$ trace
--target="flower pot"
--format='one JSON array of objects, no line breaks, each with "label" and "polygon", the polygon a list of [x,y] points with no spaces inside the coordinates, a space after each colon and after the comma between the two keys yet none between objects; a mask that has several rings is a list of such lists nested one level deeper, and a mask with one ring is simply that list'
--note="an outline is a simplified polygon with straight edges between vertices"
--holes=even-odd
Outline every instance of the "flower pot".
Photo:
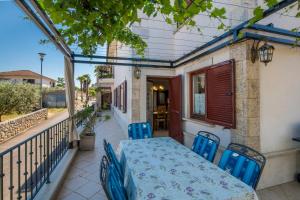
[{"label": "flower pot", "polygon": [[90,151],[94,149],[95,145],[95,134],[91,134],[93,135],[81,135],[80,138],[80,144],[79,146],[80,150],[85,151]]}]

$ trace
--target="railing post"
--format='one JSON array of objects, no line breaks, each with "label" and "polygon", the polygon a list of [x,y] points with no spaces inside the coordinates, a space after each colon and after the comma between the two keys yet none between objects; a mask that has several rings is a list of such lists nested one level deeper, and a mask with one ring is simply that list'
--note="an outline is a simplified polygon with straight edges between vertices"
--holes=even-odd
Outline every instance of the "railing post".
[{"label": "railing post", "polygon": [[47,135],[47,176],[46,180],[47,178],[46,183],[49,184],[50,182],[50,150],[49,152],[50,146],[49,144],[50,140],[49,129],[46,131]]}]

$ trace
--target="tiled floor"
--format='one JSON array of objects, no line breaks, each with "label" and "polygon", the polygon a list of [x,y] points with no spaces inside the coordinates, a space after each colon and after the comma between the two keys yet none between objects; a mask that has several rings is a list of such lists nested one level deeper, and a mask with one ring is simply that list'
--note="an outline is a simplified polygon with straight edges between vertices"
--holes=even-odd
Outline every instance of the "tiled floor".
[{"label": "tiled floor", "polygon": [[[99,178],[99,165],[100,159],[103,154],[103,146],[102,141],[105,137],[114,147],[116,150],[120,140],[126,138],[126,133],[122,132],[121,128],[118,125],[114,118],[112,118],[105,122],[99,122],[96,127],[96,147],[94,151],[87,151],[85,152],[79,151],[62,187],[60,192],[56,200],[107,200],[106,196],[101,186]],[[300,184],[296,182],[289,183],[262,190],[257,191],[260,200],[300,200]]]},{"label": "tiled floor", "polygon": [[78,151],[78,152],[64,183],[62,188],[56,199],[59,200],[103,200],[107,199],[105,194],[100,183],[99,176],[99,166],[101,158],[104,153],[103,146],[103,138],[107,138],[105,139],[112,144],[116,150],[120,140],[126,138],[126,133],[123,133],[121,129],[115,120],[112,118],[105,122],[98,122],[95,128],[96,134],[96,146],[94,151]]}]

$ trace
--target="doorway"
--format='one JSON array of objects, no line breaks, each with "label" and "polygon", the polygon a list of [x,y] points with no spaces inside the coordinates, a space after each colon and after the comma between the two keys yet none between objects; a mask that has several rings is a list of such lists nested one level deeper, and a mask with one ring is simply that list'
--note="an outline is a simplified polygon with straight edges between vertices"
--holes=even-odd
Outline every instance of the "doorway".
[{"label": "doorway", "polygon": [[173,138],[179,142],[183,144],[182,119],[182,79],[181,75],[173,77],[148,77],[147,80],[147,102],[146,100],[147,120],[152,124],[153,130],[153,137],[161,137],[168,136]]},{"label": "doorway", "polygon": [[148,77],[147,80],[147,119],[151,124],[153,128],[153,136],[156,137],[160,137],[169,136],[169,112],[168,114],[170,100],[169,99],[169,91],[170,87],[169,82],[169,78],[153,77]]}]

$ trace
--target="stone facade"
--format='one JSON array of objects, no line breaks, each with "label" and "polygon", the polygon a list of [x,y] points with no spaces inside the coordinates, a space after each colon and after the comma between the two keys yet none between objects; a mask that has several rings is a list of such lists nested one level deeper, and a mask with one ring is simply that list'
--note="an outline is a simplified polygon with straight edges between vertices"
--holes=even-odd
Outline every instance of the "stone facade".
[{"label": "stone facade", "polygon": [[12,120],[6,121],[0,123],[0,143],[5,141],[13,137],[22,133],[32,127],[36,125],[45,119],[47,119],[48,111],[47,109],[43,109],[36,111],[17,118]]},{"label": "stone facade", "polygon": [[252,63],[250,59],[251,41],[240,43],[230,46],[230,57],[235,60],[236,98],[236,129],[232,129],[232,142],[244,144],[253,148],[260,151],[260,105],[259,98],[260,100],[259,87],[259,66],[258,62]]},{"label": "stone facade", "polygon": [[141,79],[136,79],[134,76],[134,70],[132,70],[132,102],[131,100],[132,106],[132,122],[139,122],[140,120],[140,92],[141,88],[140,87],[141,83]]}]

